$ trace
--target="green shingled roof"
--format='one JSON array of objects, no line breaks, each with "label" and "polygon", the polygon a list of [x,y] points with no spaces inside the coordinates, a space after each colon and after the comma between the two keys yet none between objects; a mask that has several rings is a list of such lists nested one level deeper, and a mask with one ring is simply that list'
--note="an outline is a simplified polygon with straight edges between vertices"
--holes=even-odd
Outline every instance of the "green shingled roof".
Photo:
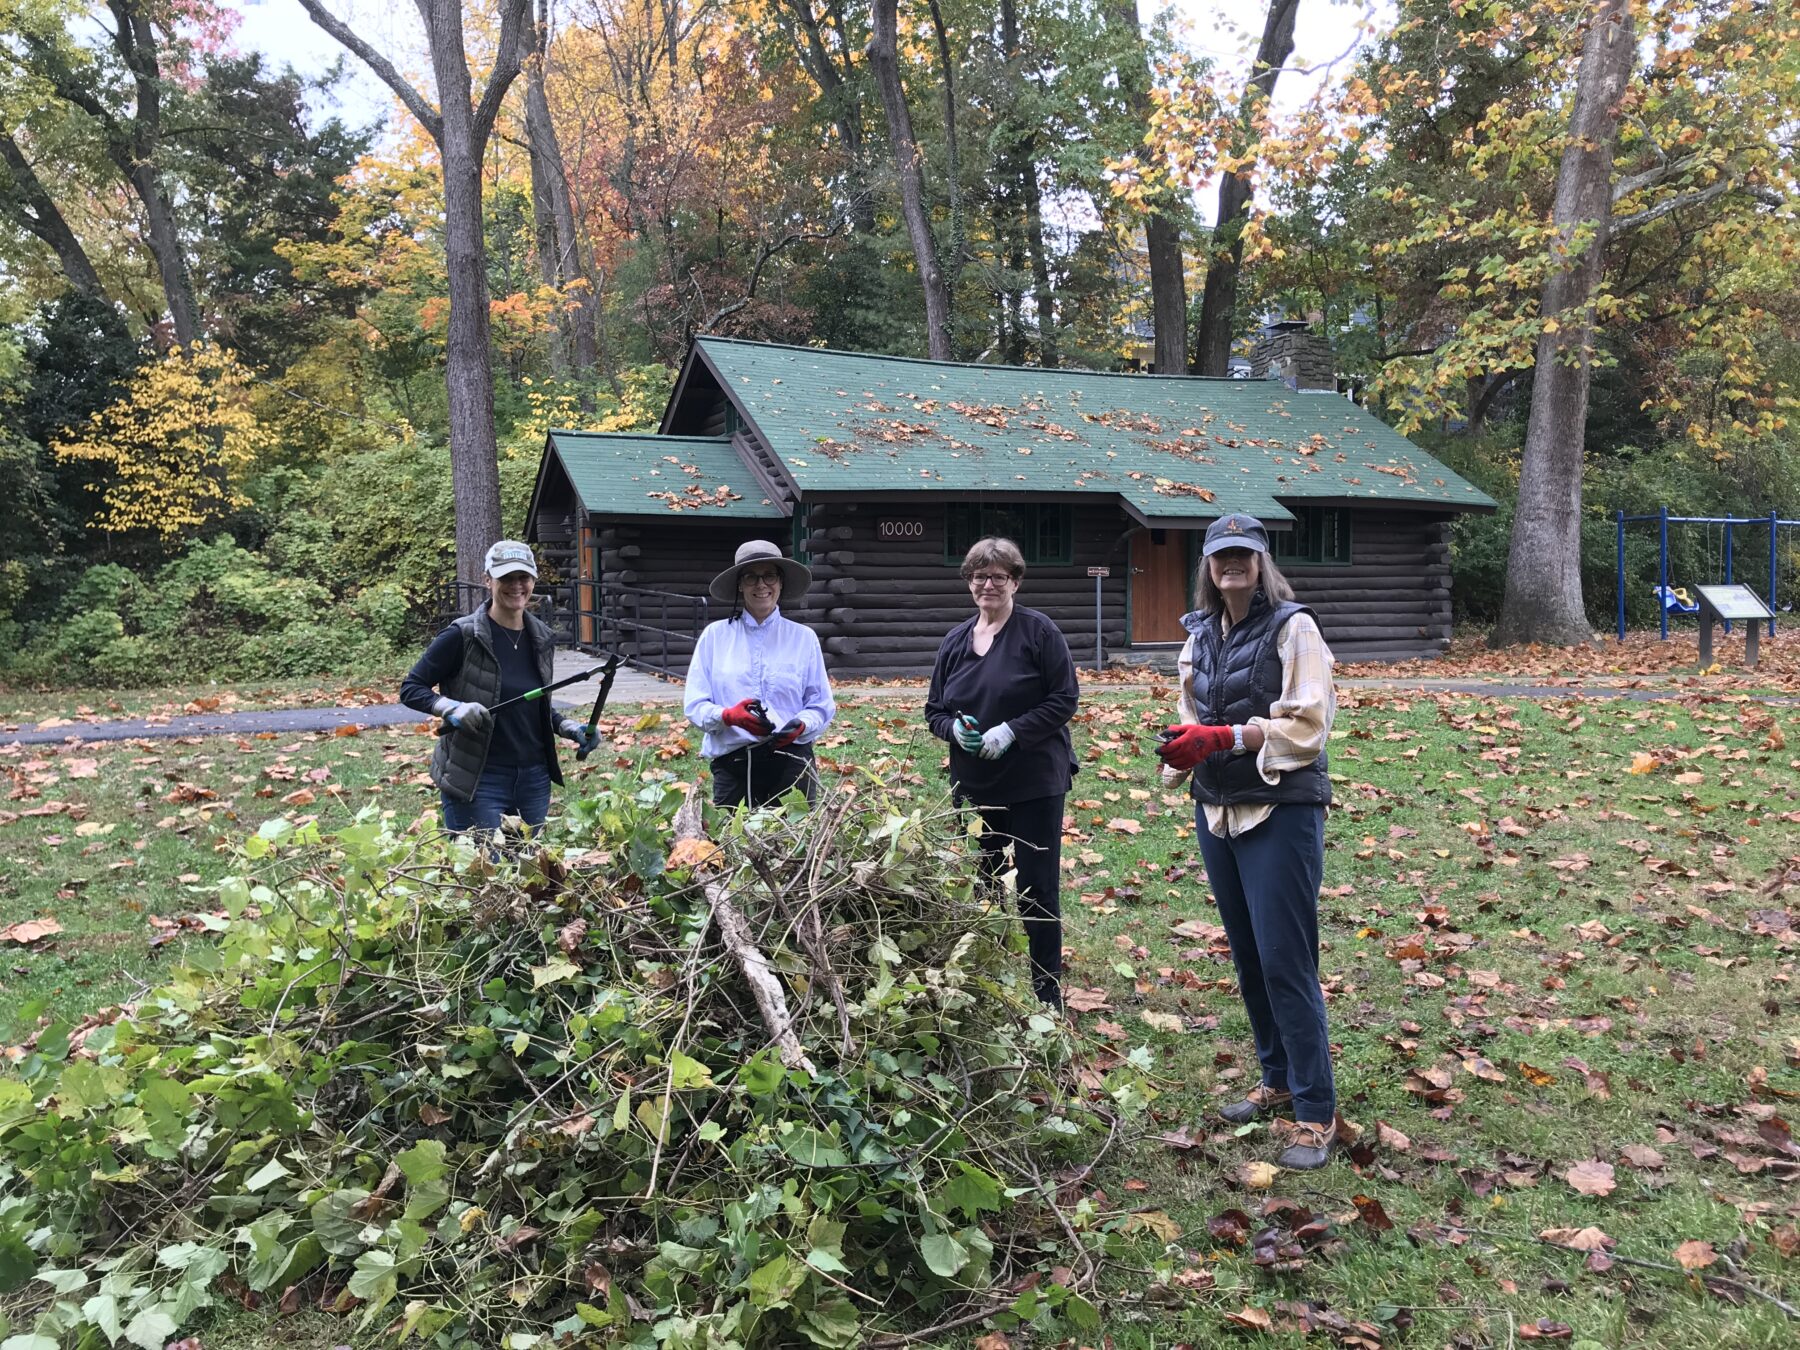
[{"label": "green shingled roof", "polygon": [[731,518],[783,518],[784,512],[771,501],[725,438],[690,438],[641,433],[594,433],[555,430],[549,433],[550,446],[565,467],[586,510],[599,515],[677,515],[690,519]]},{"label": "green shingled roof", "polygon": [[1241,510],[1272,521],[1292,519],[1276,498],[1389,501],[1484,511],[1494,508],[1490,498],[1355,404],[1331,393],[1293,391],[1280,382],[1152,376],[935,362],[705,337],[696,343],[803,493],[917,490],[1118,494],[1145,519],[1185,519]]}]

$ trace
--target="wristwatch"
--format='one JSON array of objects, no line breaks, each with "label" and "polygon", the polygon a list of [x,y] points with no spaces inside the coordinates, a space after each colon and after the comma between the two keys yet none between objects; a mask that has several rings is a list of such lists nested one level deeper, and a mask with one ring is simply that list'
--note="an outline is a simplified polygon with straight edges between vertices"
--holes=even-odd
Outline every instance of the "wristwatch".
[{"label": "wristwatch", "polygon": [[1248,748],[1245,743],[1243,734],[1244,730],[1242,725],[1232,725],[1233,743],[1231,754],[1236,755],[1242,755],[1248,753]]}]

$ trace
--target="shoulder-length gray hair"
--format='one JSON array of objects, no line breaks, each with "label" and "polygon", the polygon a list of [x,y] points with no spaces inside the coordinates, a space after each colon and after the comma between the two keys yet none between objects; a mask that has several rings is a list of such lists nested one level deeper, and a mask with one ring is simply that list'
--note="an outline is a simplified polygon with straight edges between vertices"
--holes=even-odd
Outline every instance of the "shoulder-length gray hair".
[{"label": "shoulder-length gray hair", "polygon": [[[1292,601],[1296,598],[1293,587],[1276,564],[1270,554],[1259,554],[1259,569],[1258,588],[1272,605]],[[1222,596],[1211,580],[1208,559],[1202,558],[1199,564],[1195,590],[1197,611],[1207,615],[1217,614],[1224,609]]]}]

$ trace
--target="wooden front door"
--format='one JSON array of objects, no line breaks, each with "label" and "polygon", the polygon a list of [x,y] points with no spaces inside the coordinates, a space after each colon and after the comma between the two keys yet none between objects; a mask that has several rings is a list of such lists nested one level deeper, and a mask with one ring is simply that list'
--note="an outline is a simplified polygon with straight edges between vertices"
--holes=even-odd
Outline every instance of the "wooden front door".
[{"label": "wooden front door", "polygon": [[1151,530],[1133,535],[1131,550],[1131,640],[1133,644],[1182,642],[1188,636],[1179,619],[1191,606],[1192,564],[1190,560],[1191,531]]}]

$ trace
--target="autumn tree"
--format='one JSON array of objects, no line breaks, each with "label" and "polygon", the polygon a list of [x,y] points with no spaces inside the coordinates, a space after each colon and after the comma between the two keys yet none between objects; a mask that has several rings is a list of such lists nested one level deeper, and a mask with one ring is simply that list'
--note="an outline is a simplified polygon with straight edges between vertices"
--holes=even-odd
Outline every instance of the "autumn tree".
[{"label": "autumn tree", "polygon": [[[1239,274],[1243,255],[1242,230],[1251,194],[1251,179],[1246,166],[1225,165],[1220,175],[1215,223],[1210,243],[1193,359],[1193,372],[1204,375],[1225,376],[1237,327]],[[1283,67],[1292,54],[1299,0],[1270,0],[1258,49],[1239,103],[1239,123],[1246,143],[1233,147],[1244,159],[1254,162],[1254,139]]]},{"label": "autumn tree", "polygon": [[87,461],[103,467],[104,477],[90,486],[101,500],[90,526],[109,534],[147,533],[167,543],[180,539],[249,504],[242,490],[246,474],[274,440],[250,407],[246,394],[250,375],[227,350],[204,344],[177,348],[138,368],[121,397],[54,442],[53,450],[60,462]]},{"label": "autumn tree", "polygon": [[461,0],[418,0],[429,47],[437,95],[435,103],[414,86],[385,57],[326,8],[322,0],[300,0],[314,21],[366,64],[393,91],[435,143],[440,159],[445,209],[445,260],[450,306],[445,358],[453,486],[456,506],[457,574],[465,583],[479,580],[485,551],[501,533],[486,256],[482,219],[482,162],[491,131],[511,83],[519,72],[525,31],[531,20],[530,0],[501,0],[499,34],[479,101],[474,100]]}]

